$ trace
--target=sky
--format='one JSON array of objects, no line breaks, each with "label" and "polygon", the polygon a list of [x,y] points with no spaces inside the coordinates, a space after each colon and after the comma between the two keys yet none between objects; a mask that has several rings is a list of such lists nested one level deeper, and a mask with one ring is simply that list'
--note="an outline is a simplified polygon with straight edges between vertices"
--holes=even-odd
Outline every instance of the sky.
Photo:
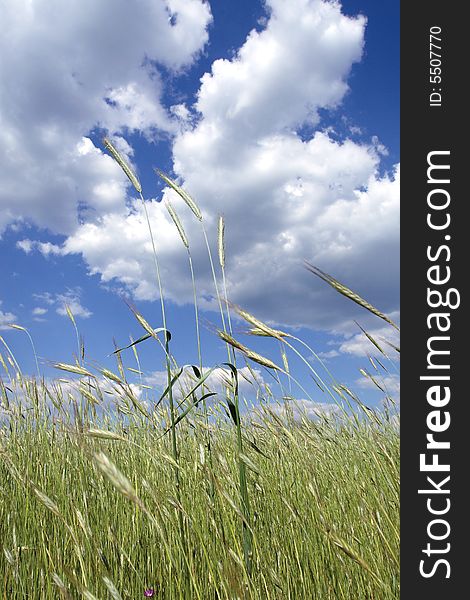
[{"label": "sky", "polygon": [[[0,210],[0,333],[26,373],[35,374],[34,355],[26,333],[8,327],[15,323],[27,328],[34,342],[42,374],[53,377],[53,361],[72,362],[77,351],[75,331],[66,310],[68,306],[84,339],[87,361],[110,367],[114,341],[122,347],[143,333],[125,301],[132,303],[155,328],[162,324],[151,246],[140,200],[121,169],[105,151],[101,138],[108,135],[139,175],[156,242],[174,354],[180,363],[197,363],[193,295],[187,253],[161,199],[170,199],[182,222],[190,244],[200,308],[203,364],[209,368],[224,361],[224,347],[214,332],[220,325],[210,265],[200,225],[183,201],[154,174],[158,167],[176,179],[200,205],[212,250],[217,257],[217,224],[220,213],[225,219],[226,273],[229,300],[260,318],[305,340],[337,378],[377,407],[384,396],[358,369],[372,369],[368,356],[378,354],[354,321],[378,339],[398,343],[395,330],[338,294],[304,268],[305,259],[337,278],[398,322],[399,318],[399,3],[391,1],[251,0],[100,0],[5,0],[0,6]],[[139,346],[142,367],[150,385],[161,385],[162,355],[149,341]],[[301,386],[309,389],[314,400],[307,400],[300,388],[292,392],[308,407],[326,402],[301,360],[288,356]],[[271,340],[244,336],[247,325],[234,317],[235,338],[279,363],[279,346]],[[381,381],[396,399],[399,393],[395,352],[387,346],[391,359]],[[257,365],[261,381],[271,382],[269,373]],[[129,366],[136,367],[130,351],[124,358]],[[319,366],[308,350],[304,357]]]}]

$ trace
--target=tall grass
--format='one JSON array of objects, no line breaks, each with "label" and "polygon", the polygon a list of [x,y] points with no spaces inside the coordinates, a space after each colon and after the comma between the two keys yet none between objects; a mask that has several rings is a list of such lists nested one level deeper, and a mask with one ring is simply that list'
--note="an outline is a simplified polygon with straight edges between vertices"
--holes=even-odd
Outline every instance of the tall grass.
[{"label": "tall grass", "polygon": [[[393,419],[361,419],[358,423],[342,418],[303,419],[289,425],[280,405],[276,412],[264,409],[245,417],[243,434],[248,443],[242,458],[250,476],[247,483],[253,514],[253,543],[255,547],[250,576],[247,572],[239,529],[244,517],[237,498],[238,480],[237,431],[215,410],[211,427],[213,463],[210,467],[202,450],[205,440],[204,421],[184,420],[178,425],[180,490],[172,474],[175,467],[171,454],[171,440],[137,414],[112,420],[104,415],[94,426],[110,435],[79,427],[64,416],[53,424],[45,386],[23,382],[22,406],[8,415],[8,430],[2,435],[0,464],[1,598],[61,598],[54,576],[58,575],[73,598],[87,589],[98,598],[109,597],[104,578],[111,580],[123,598],[141,598],[145,588],[155,588],[157,598],[342,598],[398,599],[398,433]],[[178,515],[183,514],[187,530],[188,571],[181,569],[178,557],[183,551]],[[111,475],[101,468],[99,461],[109,461]],[[211,495],[208,480],[214,483],[217,502]],[[32,410],[36,393],[42,401]],[[163,410],[154,417],[165,420]],[[47,495],[55,509],[43,501]],[[125,479],[119,483],[119,472]]]},{"label": "tall grass", "polygon": [[[140,197],[149,230],[161,305],[161,327],[154,328],[135,308],[131,310],[146,333],[123,348],[116,348],[117,372],[87,364],[73,313],[66,307],[76,332],[79,355],[74,363],[55,363],[63,378],[56,382],[25,376],[5,340],[0,338],[7,355],[0,355],[3,374],[0,379],[0,598],[88,598],[132,599],[145,596],[164,599],[362,599],[391,600],[399,597],[398,562],[399,455],[398,416],[390,398],[385,411],[372,411],[317,360],[329,378],[326,383],[294,343],[315,356],[314,351],[293,335],[273,328],[228,301],[223,218],[218,225],[219,283],[205,228],[205,238],[222,325],[218,333],[227,346],[227,360],[219,365],[220,381],[216,384],[203,364],[200,342],[196,282],[188,237],[171,203],[166,205],[188,254],[194,297],[198,366],[179,367],[171,353],[157,248],[140,181],[110,141],[104,142],[108,150],[127,175]],[[289,369],[287,351],[308,366],[319,388],[332,397],[331,411],[308,416],[283,389],[279,374],[288,378],[290,391],[298,383]],[[138,357],[138,345],[152,338],[160,345],[167,377],[166,388],[158,394],[145,385],[145,400],[127,380],[127,372],[136,373],[140,384],[145,381]],[[270,338],[281,346],[283,368],[234,338],[230,306],[252,327],[249,333]],[[271,373],[280,385],[278,393],[251,378],[257,405],[241,410],[239,354],[253,374],[250,361]],[[338,291],[394,326],[386,316],[334,279],[309,264],[309,268]],[[202,212],[189,194],[160,172],[167,185],[178,193],[204,228]],[[364,372],[381,390],[380,375],[387,371],[381,360],[369,358],[375,375]],[[132,349],[138,368],[126,367],[126,349]],[[388,359],[378,342],[362,330],[377,350]]]}]

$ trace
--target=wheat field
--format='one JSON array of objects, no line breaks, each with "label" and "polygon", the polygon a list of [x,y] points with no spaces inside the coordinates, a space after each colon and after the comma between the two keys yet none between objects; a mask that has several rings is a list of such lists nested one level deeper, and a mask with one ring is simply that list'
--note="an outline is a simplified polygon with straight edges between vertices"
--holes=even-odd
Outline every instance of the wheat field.
[{"label": "wheat field", "polygon": [[[190,367],[175,364],[171,335],[167,328],[157,248],[147,215],[161,305],[162,327],[155,329],[134,306],[132,312],[142,328],[142,337],[115,351],[116,366],[114,371],[86,361],[80,342],[74,361],[55,364],[57,379],[25,376],[10,347],[1,337],[0,477],[0,599],[134,599],[148,597],[163,599],[389,600],[399,598],[399,413],[391,397],[380,410],[367,408],[354,393],[338,383],[319,360],[315,370],[302,352],[309,348],[290,333],[274,329],[228,301],[225,275],[224,220],[219,220],[218,257],[212,258],[200,207],[173,181],[161,172],[159,176],[183,199],[203,229],[220,313],[219,338],[225,342],[226,352],[216,369],[204,369],[200,344],[196,281],[192,265],[190,245],[182,223],[171,204],[166,205],[188,255],[193,288],[198,357]],[[288,354],[293,354],[310,368],[316,383],[330,398],[332,410],[308,416],[281,381],[297,381],[289,368]],[[144,374],[126,363],[128,355],[138,358],[139,343],[153,343],[167,375],[163,391],[132,383]],[[232,327],[234,317],[249,323],[251,335],[265,336],[282,348],[279,363],[261,355],[237,339]],[[255,367],[267,370],[279,384],[276,389],[259,385],[255,403],[247,405],[240,390],[241,379]],[[369,312],[395,326],[388,317],[331,277],[310,266],[314,273]],[[104,145],[124,170],[146,208],[140,182],[108,139]],[[389,358],[378,342],[370,340],[376,351]],[[77,327],[73,314],[67,310],[73,326]],[[379,386],[378,377],[368,375]]]}]

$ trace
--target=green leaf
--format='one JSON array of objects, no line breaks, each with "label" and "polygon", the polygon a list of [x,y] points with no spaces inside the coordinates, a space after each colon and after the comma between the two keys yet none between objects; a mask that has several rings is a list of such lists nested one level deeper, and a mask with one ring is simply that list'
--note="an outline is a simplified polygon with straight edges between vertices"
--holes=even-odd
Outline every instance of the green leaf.
[{"label": "green leaf", "polygon": [[176,382],[182,373],[184,369],[182,366],[172,378],[170,382],[167,386],[157,402],[156,401],[155,408],[158,407],[170,390]]},{"label": "green leaf", "polygon": [[[214,392],[210,392],[195,400],[184,412],[180,414],[176,420],[174,422],[173,426],[176,426],[179,422],[183,420],[190,411],[202,401],[208,398],[209,397],[216,395],[216,393]],[[164,433],[161,437],[165,436],[170,430],[171,432],[172,427],[169,427]]]},{"label": "green leaf", "polygon": [[117,349],[108,356],[111,356],[118,353],[122,351],[130,348],[152,337],[155,337],[158,333],[165,332],[169,342],[171,338],[171,333],[166,328],[160,328],[153,329],[154,335],[152,335],[149,333],[141,337],[130,344],[123,347]]}]

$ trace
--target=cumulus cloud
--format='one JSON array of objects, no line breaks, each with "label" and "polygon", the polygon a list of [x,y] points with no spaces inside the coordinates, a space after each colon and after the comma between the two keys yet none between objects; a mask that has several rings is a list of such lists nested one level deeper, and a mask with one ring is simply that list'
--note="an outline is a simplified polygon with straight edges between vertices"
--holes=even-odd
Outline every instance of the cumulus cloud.
[{"label": "cumulus cloud", "polygon": [[27,254],[29,254],[34,250],[36,250],[46,257],[53,255],[63,255],[63,250],[59,245],[48,242],[41,242],[24,238],[26,239],[20,240],[16,243],[16,247],[22,250]]},{"label": "cumulus cloud", "polygon": [[[75,318],[89,318],[93,313],[87,308],[82,305],[81,300],[81,289],[78,287],[73,289],[70,289],[63,293],[52,294],[48,292],[34,295],[35,299],[42,301],[50,307],[55,308],[55,312],[62,316],[68,316],[67,306]],[[45,314],[49,310],[43,307],[42,307],[38,307],[33,310],[33,315],[40,316]]]},{"label": "cumulus cloud", "polygon": [[[184,46],[184,26],[200,34],[174,64],[161,48],[174,42],[149,40],[144,32],[139,42],[132,38],[130,56],[118,67],[115,56],[107,50],[97,61],[108,74],[105,103],[102,85],[91,77],[99,71],[85,59],[76,81],[89,79],[85,100],[99,106],[100,124],[111,128],[129,159],[133,154],[120,137],[124,126],[150,136],[153,127],[174,135],[173,151],[174,171],[201,206],[210,240],[215,244],[217,215],[223,212],[226,223],[227,277],[229,298],[265,319],[288,325],[338,329],[360,310],[317,280],[301,266],[304,258],[335,276],[384,311],[396,310],[398,301],[399,169],[379,175],[381,157],[386,151],[377,138],[361,144],[346,138],[340,141],[321,127],[321,109],[338,110],[348,89],[348,75],[363,53],[365,18],[343,16],[339,3],[316,0],[266,0],[268,14],[262,31],[252,31],[233,58],[214,61],[210,72],[203,76],[194,106],[179,105],[162,114],[158,73],[149,79],[147,64],[135,75],[135,55],[153,57],[176,70],[188,62],[205,43],[210,12],[204,2],[170,2],[174,10],[186,11],[176,25],[158,25],[169,35],[179,35]],[[58,250],[27,241],[22,248],[46,253],[81,253],[91,273],[100,274],[104,282],[116,281],[128,287],[138,300],[157,298],[153,263],[146,222],[140,206],[125,207],[126,182],[109,157],[103,155],[86,136],[87,120],[76,120],[86,125],[75,131],[73,149],[60,155],[68,167],[75,165],[74,175],[56,179],[64,186],[81,178],[80,192],[86,200],[87,210],[76,210],[72,221],[60,214],[63,203],[48,226],[57,218],[68,237]],[[166,297],[180,304],[192,301],[192,293],[186,254],[173,224],[158,199],[148,199],[148,211],[156,237]],[[163,195],[172,197],[189,236],[202,306],[215,307],[213,285],[201,231],[186,206],[167,189]],[[138,18],[148,23],[158,10],[145,1]],[[116,18],[127,18],[126,3],[120,3]],[[75,208],[81,205],[77,196],[68,195]],[[68,116],[82,113],[70,104]],[[65,75],[72,77],[73,59]],[[89,18],[81,16],[78,27]]]},{"label": "cumulus cloud", "polygon": [[[207,136],[213,141],[224,133],[235,142],[247,139],[256,140],[287,128],[294,128],[306,122],[318,123],[318,107],[334,107],[342,98],[347,90],[346,77],[353,63],[359,60],[362,53],[364,18],[349,19],[341,16],[338,6],[316,0],[268,0],[267,5],[271,12],[269,21],[263,31],[252,30],[233,60],[215,60],[211,72],[203,76],[196,107],[205,117],[194,137],[198,140]],[[230,147],[219,138],[218,149],[223,149],[226,158],[230,157]]]},{"label": "cumulus cloud", "polygon": [[361,388],[385,392],[388,396],[392,397],[395,402],[399,403],[400,399],[400,379],[398,375],[394,374],[390,374],[385,376],[379,377],[373,376],[376,381],[376,384],[370,377],[363,377],[356,380],[356,384]]},{"label": "cumulus cloud", "polygon": [[[259,415],[265,413],[266,409],[282,418],[286,417],[288,413],[298,420],[302,418],[317,419],[334,415],[339,415],[340,411],[339,407],[334,404],[302,399],[295,399],[287,398],[275,401],[264,402],[261,409],[258,402],[260,396],[265,398],[267,384],[260,370],[246,367],[238,368],[238,388],[240,396],[244,401],[241,407],[243,411],[247,410],[249,415]],[[217,367],[212,372],[206,381],[207,389],[220,395],[219,399],[224,397],[227,389],[231,390],[232,382],[231,373],[228,369]],[[186,369],[174,387],[175,398],[180,399],[194,386],[196,379],[191,369]],[[144,377],[143,382],[147,385],[153,386],[162,391],[167,386],[167,375],[165,371],[156,371]],[[210,369],[204,366],[203,373],[207,373]]]},{"label": "cumulus cloud", "polygon": [[[318,357],[322,359],[326,359],[326,360],[337,357],[341,354],[341,353],[334,349],[331,350],[322,352],[318,352]],[[311,360],[315,360],[315,359],[314,355],[313,357],[312,355]]]},{"label": "cumulus cloud", "polygon": [[[238,387],[240,396],[256,397],[257,392],[265,383],[262,373],[259,369],[248,369],[248,367],[243,367],[238,369]],[[232,383],[231,370],[220,367],[216,367],[212,371],[204,383],[209,391],[224,395],[227,388],[231,389]],[[180,377],[177,384],[174,388],[177,398],[181,397],[191,389],[195,385],[196,377],[191,369],[186,369]],[[156,371],[145,376],[143,381],[147,385],[154,386],[160,389],[166,388],[167,382],[167,375],[166,371]],[[204,367],[201,373],[206,374],[211,370],[209,367]]]},{"label": "cumulus cloud", "polygon": [[44,322],[45,320],[44,316],[48,313],[48,309],[43,307],[36,307],[31,311],[33,316],[34,321],[39,322]]},{"label": "cumulus cloud", "polygon": [[[375,340],[385,353],[395,359],[399,359],[399,356],[390,344],[396,347],[400,346],[399,332],[390,326],[367,329],[367,333]],[[361,332],[351,336],[346,340],[340,344],[339,349],[340,352],[362,357],[378,353],[376,348],[366,335]]]},{"label": "cumulus cloud", "polygon": [[0,330],[7,329],[8,329],[10,324],[14,324],[17,319],[17,318],[13,313],[6,311],[1,310],[2,300],[0,300]]},{"label": "cumulus cloud", "polygon": [[136,2],[121,0],[71,0],[66,3],[55,0],[8,0],[0,5],[0,16],[5,34],[0,38],[0,85],[3,91],[0,100],[0,145],[3,155],[0,165],[0,234],[10,223],[28,221],[58,233],[71,233],[75,228],[85,206],[89,211],[116,210],[124,206],[126,179],[110,158],[98,151],[84,136],[97,125],[116,134],[123,131],[137,131],[151,138],[154,130],[172,133],[177,127],[161,100],[163,90],[159,69],[161,65],[175,72],[191,64],[208,40],[207,27],[211,19],[210,6],[203,0],[143,0]]},{"label": "cumulus cloud", "polygon": [[[44,377],[41,380],[42,389],[47,389],[50,393],[41,395],[46,404],[48,412],[52,418],[56,417],[63,418],[63,410],[73,418],[77,415],[75,409],[77,401],[79,403],[83,397],[80,387],[80,378],[69,378],[63,374],[60,378]],[[128,400],[122,388],[118,385],[102,376],[95,378],[92,388],[86,386],[87,392],[92,394],[96,401],[94,408],[98,418],[112,414],[115,419],[116,409],[128,404]],[[6,417],[20,414],[28,410],[28,406],[37,402],[37,398],[29,396],[27,388],[21,382],[14,378],[9,381],[9,388],[11,395],[9,395],[10,405],[9,410],[0,405],[0,422]],[[128,389],[137,400],[142,398],[142,389],[138,384],[128,384]],[[60,399],[60,409],[52,402],[51,398]],[[151,405],[144,400],[141,400],[141,404],[148,409]]]},{"label": "cumulus cloud", "polygon": [[[325,403],[304,399],[297,400],[286,400],[281,402],[271,403],[264,405],[266,409],[282,418],[292,417],[298,421],[304,418],[314,420],[335,416],[337,417],[341,414],[341,410],[338,405],[331,403]],[[256,412],[264,412],[263,409],[256,409]]]}]

